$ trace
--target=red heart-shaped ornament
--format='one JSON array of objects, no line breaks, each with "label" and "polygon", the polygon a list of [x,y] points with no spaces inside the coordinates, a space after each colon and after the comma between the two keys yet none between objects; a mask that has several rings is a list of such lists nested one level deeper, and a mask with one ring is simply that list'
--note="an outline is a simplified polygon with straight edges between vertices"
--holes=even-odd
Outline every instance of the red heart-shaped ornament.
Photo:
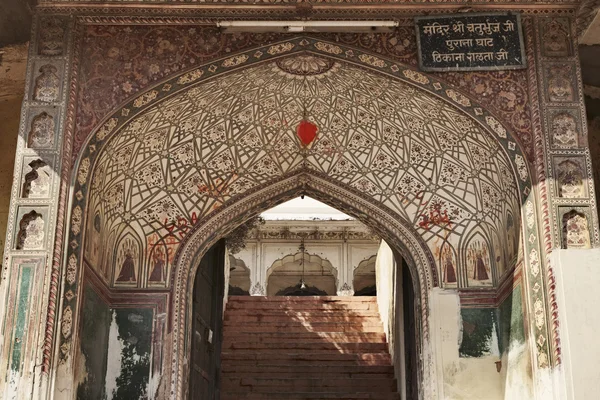
[{"label": "red heart-shaped ornament", "polygon": [[318,127],[314,124],[306,120],[302,120],[299,124],[297,128],[297,134],[301,141],[304,146],[308,146],[313,142],[317,135]]}]

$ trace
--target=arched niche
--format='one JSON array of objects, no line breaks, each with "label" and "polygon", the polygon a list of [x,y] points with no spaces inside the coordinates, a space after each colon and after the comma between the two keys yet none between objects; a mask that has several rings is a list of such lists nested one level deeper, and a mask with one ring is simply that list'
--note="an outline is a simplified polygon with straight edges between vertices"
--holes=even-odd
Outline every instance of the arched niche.
[{"label": "arched niche", "polygon": [[275,295],[290,287],[292,287],[299,283],[302,275],[308,286],[315,287],[320,293],[333,296],[337,293],[338,279],[338,269],[332,265],[330,261],[315,254],[297,252],[299,253],[289,254],[275,261],[267,270],[267,290],[266,292],[268,296]]},{"label": "arched niche", "polygon": [[366,290],[371,292],[375,290],[376,282],[376,267],[377,255],[374,255],[366,259],[362,260],[354,270],[353,273],[353,289],[355,295],[363,293]]},{"label": "arched niche", "polygon": [[243,260],[239,259],[229,253],[229,292],[228,290],[229,295],[248,295],[251,287],[251,272]]}]

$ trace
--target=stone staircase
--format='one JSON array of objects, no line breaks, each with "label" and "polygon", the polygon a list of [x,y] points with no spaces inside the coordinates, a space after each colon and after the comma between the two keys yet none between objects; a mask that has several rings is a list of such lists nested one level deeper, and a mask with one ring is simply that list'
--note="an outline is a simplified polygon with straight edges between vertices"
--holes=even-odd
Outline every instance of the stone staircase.
[{"label": "stone staircase", "polygon": [[375,297],[264,297],[230,296],[224,320],[221,374],[221,400],[345,399],[350,400],[358,399],[399,400],[397,385]]}]

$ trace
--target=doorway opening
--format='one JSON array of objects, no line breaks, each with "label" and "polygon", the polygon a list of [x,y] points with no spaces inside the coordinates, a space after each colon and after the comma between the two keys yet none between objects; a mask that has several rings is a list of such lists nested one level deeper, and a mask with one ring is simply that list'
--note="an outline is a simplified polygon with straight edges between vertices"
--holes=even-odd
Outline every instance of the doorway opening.
[{"label": "doorway opening", "polygon": [[[191,399],[233,399],[256,390],[264,395],[292,390],[318,393],[343,390],[326,382],[350,375],[357,387],[350,387],[354,392],[375,393],[373,398],[418,399],[417,326],[413,283],[407,262],[374,232],[360,221],[306,196],[284,203],[246,222],[216,243],[201,259],[193,289],[193,325],[189,390]],[[370,361],[348,366],[348,356]],[[278,379],[282,386],[271,386]],[[325,375],[316,377],[315,370]]]}]

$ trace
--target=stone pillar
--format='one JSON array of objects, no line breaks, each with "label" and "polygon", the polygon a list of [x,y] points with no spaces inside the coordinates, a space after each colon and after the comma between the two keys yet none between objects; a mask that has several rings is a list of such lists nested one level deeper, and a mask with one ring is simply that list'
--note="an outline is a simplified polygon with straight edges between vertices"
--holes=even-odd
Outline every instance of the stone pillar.
[{"label": "stone pillar", "polygon": [[532,358],[536,398],[552,398],[552,382],[561,363],[562,341],[560,337],[556,298],[554,269],[550,255],[554,248],[590,248],[599,244],[598,227],[586,126],[580,68],[578,58],[574,21],[570,16],[535,16],[524,19],[523,33],[526,42],[531,116],[535,145],[534,173],[536,177],[533,191],[535,195],[536,210],[527,202],[523,209],[529,229],[539,223],[538,232],[541,243],[540,252],[529,244],[537,239],[530,233],[525,234],[523,242],[529,261],[526,265],[527,306],[530,317],[529,338],[532,348]]},{"label": "stone pillar", "polygon": [[[0,380],[0,397],[6,399],[38,398],[46,396],[52,357],[52,346],[57,294],[47,292],[51,282],[58,282],[58,271],[52,269],[63,152],[65,147],[62,136],[69,86],[68,72],[70,68],[72,21],[69,17],[57,15],[45,15],[34,18],[28,61],[25,95],[22,107],[6,236],[6,240],[0,292],[0,324],[6,328],[0,334],[0,376],[8,378]],[[67,310],[63,317],[62,335],[71,335],[72,316]]]},{"label": "stone pillar", "polygon": [[560,324],[559,328],[561,340],[563,344],[561,349],[562,365],[562,378],[559,383],[558,398],[570,400],[596,398],[600,392],[600,364],[598,360],[600,356],[600,342],[597,337],[600,329],[597,306],[600,302],[600,295],[597,286],[600,281],[600,249],[586,250],[563,250],[557,249],[552,252],[551,259],[555,274],[556,294]]}]

